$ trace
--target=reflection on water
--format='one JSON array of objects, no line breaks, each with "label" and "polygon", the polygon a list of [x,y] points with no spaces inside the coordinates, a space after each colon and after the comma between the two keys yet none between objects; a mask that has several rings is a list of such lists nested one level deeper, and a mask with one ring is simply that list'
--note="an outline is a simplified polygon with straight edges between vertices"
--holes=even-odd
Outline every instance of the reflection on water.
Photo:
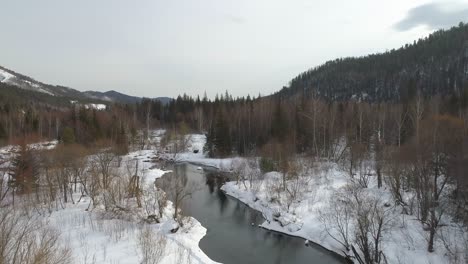
[{"label": "reflection on water", "polygon": [[181,164],[175,166],[173,175],[166,175],[162,178],[177,177],[182,177],[185,188],[197,187],[190,197],[183,202],[182,207],[184,214],[194,216],[207,230],[207,234],[200,242],[200,248],[213,260],[224,263],[344,263],[342,259],[318,247],[304,247],[304,240],[265,230],[256,226],[264,221],[260,212],[253,210],[237,200],[224,194],[220,189],[227,176],[215,171],[199,171],[195,166],[187,164]]}]

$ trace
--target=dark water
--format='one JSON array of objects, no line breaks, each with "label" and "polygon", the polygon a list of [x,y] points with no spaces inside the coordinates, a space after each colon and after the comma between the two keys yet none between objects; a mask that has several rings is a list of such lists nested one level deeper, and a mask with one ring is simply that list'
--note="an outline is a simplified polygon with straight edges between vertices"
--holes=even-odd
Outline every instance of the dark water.
[{"label": "dark water", "polygon": [[197,166],[186,164],[180,164],[175,166],[173,174],[165,175],[162,180],[169,177],[181,177],[183,185],[191,190],[192,195],[183,201],[182,208],[184,213],[197,219],[207,230],[207,234],[200,242],[199,247],[214,261],[230,264],[247,263],[344,263],[343,259],[315,245],[306,247],[303,239],[293,237],[274,232],[268,231],[257,226],[264,221],[261,214],[235,199],[224,194],[219,188],[225,182],[225,176],[215,171],[205,171],[197,170]]}]

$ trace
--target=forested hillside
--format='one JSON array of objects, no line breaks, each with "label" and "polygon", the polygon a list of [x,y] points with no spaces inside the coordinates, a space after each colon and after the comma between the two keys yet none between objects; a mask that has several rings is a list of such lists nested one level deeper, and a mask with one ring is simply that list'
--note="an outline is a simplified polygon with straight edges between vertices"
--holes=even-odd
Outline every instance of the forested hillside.
[{"label": "forested hillside", "polygon": [[411,44],[407,44],[398,49],[392,49],[383,53],[375,54],[357,58],[353,57],[336,59],[302,73],[292,80],[289,85],[278,93],[282,96],[290,96],[304,93],[307,97],[319,96],[325,99],[335,101],[344,101],[350,99],[363,99],[369,101],[407,101],[419,90],[427,97],[435,94],[452,95],[460,97],[466,95],[468,75],[468,25],[461,23],[456,27],[446,30],[437,31],[425,38],[420,39]]}]

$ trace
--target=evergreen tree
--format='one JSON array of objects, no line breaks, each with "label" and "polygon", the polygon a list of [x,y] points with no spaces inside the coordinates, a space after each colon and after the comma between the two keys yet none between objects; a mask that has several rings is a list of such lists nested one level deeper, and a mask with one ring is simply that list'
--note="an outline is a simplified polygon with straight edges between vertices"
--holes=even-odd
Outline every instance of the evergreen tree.
[{"label": "evergreen tree", "polygon": [[288,130],[287,123],[285,116],[282,110],[281,103],[282,102],[278,101],[274,112],[271,128],[271,135],[279,141],[282,142],[285,138]]},{"label": "evergreen tree", "polygon": [[75,134],[72,128],[68,127],[66,127],[63,129],[62,136],[62,142],[67,145],[75,143]]},{"label": "evergreen tree", "polygon": [[214,140],[214,144],[215,154],[221,156],[223,156],[230,155],[232,151],[232,145],[229,127],[224,114],[220,113],[217,118],[215,126]]},{"label": "evergreen tree", "polygon": [[215,142],[215,131],[213,126],[210,126],[210,127],[207,134],[206,135],[206,143],[204,146],[204,153],[207,153],[209,157],[214,157],[215,155],[214,140]]},{"label": "evergreen tree", "polygon": [[19,152],[17,154],[12,163],[14,170],[13,169],[12,180],[11,185],[16,188],[16,192],[21,193],[29,193],[36,189],[38,174],[39,173],[36,161],[31,150],[23,140],[20,146]]}]

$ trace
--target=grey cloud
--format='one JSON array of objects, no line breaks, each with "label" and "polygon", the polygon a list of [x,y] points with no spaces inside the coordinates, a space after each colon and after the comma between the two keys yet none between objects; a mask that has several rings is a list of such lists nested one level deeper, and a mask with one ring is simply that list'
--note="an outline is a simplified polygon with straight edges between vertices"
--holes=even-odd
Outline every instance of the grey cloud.
[{"label": "grey cloud", "polygon": [[468,4],[456,4],[448,2],[449,3],[432,3],[421,5],[410,10],[406,18],[394,25],[394,28],[399,31],[406,31],[422,25],[432,29],[437,29],[446,28],[457,25],[461,21],[466,21],[468,18]]}]

